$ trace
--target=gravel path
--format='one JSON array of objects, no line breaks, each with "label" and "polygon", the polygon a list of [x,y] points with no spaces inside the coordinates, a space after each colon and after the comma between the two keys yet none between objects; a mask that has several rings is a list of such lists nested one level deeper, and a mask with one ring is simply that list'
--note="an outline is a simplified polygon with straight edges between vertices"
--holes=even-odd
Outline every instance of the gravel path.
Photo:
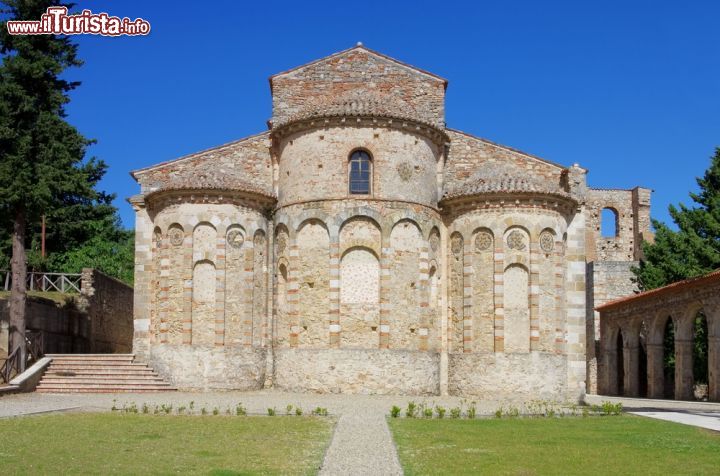
[{"label": "gravel path", "polygon": [[354,411],[342,414],[339,419],[330,445],[325,456],[320,475],[402,475],[403,473],[392,438],[385,417],[370,406],[362,406]]}]

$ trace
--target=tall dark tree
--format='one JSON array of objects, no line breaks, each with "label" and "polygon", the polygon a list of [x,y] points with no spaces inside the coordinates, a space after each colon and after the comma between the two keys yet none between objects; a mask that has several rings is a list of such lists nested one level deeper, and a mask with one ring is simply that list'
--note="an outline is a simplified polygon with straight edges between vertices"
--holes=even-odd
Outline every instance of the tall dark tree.
[{"label": "tall dark tree", "polygon": [[720,148],[716,148],[709,167],[702,178],[698,178],[699,193],[689,193],[695,205],[691,208],[681,204],[677,207],[671,205],[668,210],[678,228],[676,232],[663,223],[653,219],[656,236],[653,244],[643,243],[644,258],[635,272],[640,287],[644,290],[653,289],[681,280],[702,275],[720,268]]},{"label": "tall dark tree", "polygon": [[[11,261],[12,283],[10,302],[10,351],[20,347],[24,366],[26,279],[27,268],[25,247],[28,223],[37,223],[41,215],[53,213],[71,198],[79,201],[96,199],[99,193],[92,188],[106,170],[105,163],[92,159],[84,160],[86,148],[91,143],[66,121],[65,106],[69,101],[69,93],[80,84],[63,79],[63,73],[67,68],[83,64],[77,56],[77,47],[69,38],[50,35],[13,36],[8,34],[5,21],[0,24],[0,51],[3,61],[0,70],[0,203],[3,213],[12,223],[12,257]],[[6,0],[2,11],[4,20],[38,20],[48,7],[63,4],[48,0]]]}]

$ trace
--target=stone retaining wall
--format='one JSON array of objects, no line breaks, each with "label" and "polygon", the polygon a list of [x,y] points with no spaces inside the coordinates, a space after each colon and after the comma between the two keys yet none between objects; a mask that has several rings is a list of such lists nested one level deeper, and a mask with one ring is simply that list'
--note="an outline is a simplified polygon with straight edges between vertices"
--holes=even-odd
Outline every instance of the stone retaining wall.
[{"label": "stone retaining wall", "polygon": [[174,386],[182,390],[253,390],[262,388],[265,379],[266,361],[266,350],[259,348],[208,347],[177,345],[157,344],[150,347],[149,365]]},{"label": "stone retaining wall", "polygon": [[491,399],[526,400],[530,397],[536,399],[557,400],[567,395],[573,400],[576,394],[568,395],[567,386],[567,364],[565,356],[547,353],[533,352],[512,354],[496,353],[477,353],[449,354],[448,383],[449,394],[456,395],[476,396],[483,399]]},{"label": "stone retaining wall", "polygon": [[275,386],[283,390],[297,392],[379,394],[428,395],[439,395],[439,354],[435,353],[384,349],[363,350],[359,349],[292,349],[287,348],[275,350]]}]

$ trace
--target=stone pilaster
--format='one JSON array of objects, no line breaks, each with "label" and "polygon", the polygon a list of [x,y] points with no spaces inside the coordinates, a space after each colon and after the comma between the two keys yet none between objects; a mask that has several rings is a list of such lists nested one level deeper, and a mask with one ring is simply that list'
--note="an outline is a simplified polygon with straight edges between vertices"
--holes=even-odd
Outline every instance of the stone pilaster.
[{"label": "stone pilaster", "polygon": [[539,299],[540,287],[540,281],[539,244],[536,237],[530,236],[529,239],[529,312],[530,338],[529,347],[530,351],[537,351],[540,347],[540,321],[539,317],[540,305]]},{"label": "stone pilaster", "polygon": [[675,400],[694,400],[693,388],[694,384],[693,371],[693,341],[690,339],[679,338],[676,334],[675,345]]},{"label": "stone pilaster", "polygon": [[473,270],[473,244],[471,239],[464,240],[463,253],[463,312],[462,321],[463,325],[462,338],[462,349],[464,353],[472,352],[473,344],[473,326],[472,297],[473,291],[472,284],[473,280],[472,276]]},{"label": "stone pilaster", "polygon": [[647,343],[647,367],[648,389],[648,398],[660,399],[664,397],[664,378],[663,345],[655,343]]},{"label": "stone pilaster", "polygon": [[290,332],[290,347],[298,347],[299,333],[300,327],[298,309],[299,285],[297,277],[298,271],[299,255],[298,248],[296,243],[292,243],[289,247],[289,261],[287,287],[287,296],[288,318],[291,327]]},{"label": "stone pilaster", "polygon": [[182,258],[183,266],[182,277],[183,275],[182,312],[182,343],[185,345],[192,345],[192,318],[193,274],[193,255],[192,257],[193,243],[192,228],[188,226],[184,229]]},{"label": "stone pilaster", "polygon": [[[390,293],[390,287],[392,279],[390,271],[392,255],[392,249],[383,244],[381,249],[380,264],[380,305],[379,318],[380,322],[379,335],[379,348],[384,349],[389,348],[390,332],[389,324],[392,305],[389,301],[388,297]],[[389,236],[382,237],[384,243],[389,243]]]},{"label": "stone pilaster", "polygon": [[429,250],[426,243],[420,248],[419,265],[419,290],[420,300],[419,304],[421,313],[420,317],[419,336],[419,350],[428,351],[429,327],[429,277]]},{"label": "stone pilaster", "polygon": [[329,307],[328,311],[329,323],[329,347],[336,348],[340,347],[341,334],[340,315],[340,252],[339,235],[336,233],[330,233],[329,254]]},{"label": "stone pilaster", "polygon": [[582,398],[585,392],[586,374],[586,295],[585,232],[585,214],[583,209],[577,211],[567,230],[567,246],[566,261],[567,265],[566,284],[566,302],[567,322],[566,335],[567,343],[566,351],[568,367],[568,390],[570,398]]},{"label": "stone pilaster", "polygon": [[219,227],[217,231],[216,252],[216,272],[215,295],[214,344],[219,347],[224,346],[225,340],[225,280],[226,258],[226,239],[224,227]]},{"label": "stone pilaster", "polygon": [[144,201],[142,196],[135,196],[130,201],[135,211],[136,216],[135,233],[134,281],[133,312],[134,329],[133,334],[133,351],[141,360],[147,360],[149,355],[150,337],[150,311],[151,295],[153,291],[151,283],[157,271],[153,269],[152,263],[153,257],[151,252],[153,228],[153,224],[147,212]]},{"label": "stone pilaster", "polygon": [[505,258],[503,245],[502,234],[498,234],[494,242],[495,249],[494,254],[494,272],[493,283],[494,319],[494,348],[495,352],[504,352],[504,266]]}]

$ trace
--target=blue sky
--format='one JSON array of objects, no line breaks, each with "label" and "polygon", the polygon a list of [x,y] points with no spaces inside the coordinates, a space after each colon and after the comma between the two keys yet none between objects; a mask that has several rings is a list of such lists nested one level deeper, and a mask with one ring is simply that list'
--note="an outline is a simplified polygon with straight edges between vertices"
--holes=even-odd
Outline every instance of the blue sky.
[{"label": "blue sky", "polygon": [[610,1],[597,2],[511,1],[426,2],[417,0],[409,2],[281,2],[181,2],[115,1],[80,2],[80,7],[132,18],[143,17],[153,25],[148,37],[115,38],[76,36],[85,65],[67,74],[83,83],[68,106],[69,120],[87,136],[99,141],[90,151],[111,166],[101,186],[115,194],[125,227],[134,227],[134,214],[125,199],[139,191],[128,172],[265,130],[271,110],[268,76],[362,42],[368,47],[448,78],[446,117],[447,125],[566,165],[577,162],[590,170],[588,181],[594,187],[630,188],[639,185],[653,188],[653,216],[669,223],[668,203],[689,202],[688,191],[696,189],[695,177],[704,173],[715,146],[720,146],[720,2]]}]

